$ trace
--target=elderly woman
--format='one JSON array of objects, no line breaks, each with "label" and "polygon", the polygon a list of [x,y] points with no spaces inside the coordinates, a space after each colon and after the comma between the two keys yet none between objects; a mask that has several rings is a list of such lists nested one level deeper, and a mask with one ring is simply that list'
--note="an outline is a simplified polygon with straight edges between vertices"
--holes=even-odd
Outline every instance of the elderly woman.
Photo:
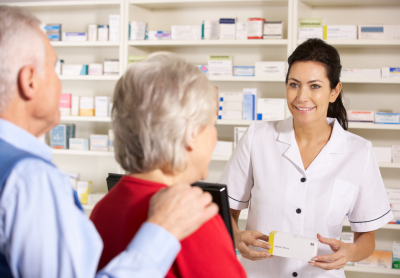
[{"label": "elderly woman", "polygon": [[[140,226],[147,219],[150,197],[160,189],[180,183],[193,183],[206,178],[208,174],[208,167],[217,139],[217,132],[215,127],[217,102],[216,89],[196,66],[188,63],[175,55],[167,53],[156,53],[130,67],[119,81],[115,89],[113,115],[113,125],[115,136],[116,159],[129,174],[123,177],[119,182],[93,210],[91,218],[104,242],[104,248],[99,265],[99,270],[126,248]],[[231,240],[221,217],[217,215],[206,223],[196,232],[181,242],[181,250],[166,277],[246,277],[245,272],[236,258]],[[159,246],[161,253],[164,246]],[[129,219],[135,219],[134,223]]]}]

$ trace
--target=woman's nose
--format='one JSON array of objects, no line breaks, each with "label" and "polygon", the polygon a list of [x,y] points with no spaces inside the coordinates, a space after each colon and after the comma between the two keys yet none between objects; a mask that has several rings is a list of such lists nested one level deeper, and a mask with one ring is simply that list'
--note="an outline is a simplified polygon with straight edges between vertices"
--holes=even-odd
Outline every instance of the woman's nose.
[{"label": "woman's nose", "polygon": [[299,90],[298,89],[297,99],[300,101],[305,102],[309,100],[309,91],[307,87],[305,86],[301,86]]}]

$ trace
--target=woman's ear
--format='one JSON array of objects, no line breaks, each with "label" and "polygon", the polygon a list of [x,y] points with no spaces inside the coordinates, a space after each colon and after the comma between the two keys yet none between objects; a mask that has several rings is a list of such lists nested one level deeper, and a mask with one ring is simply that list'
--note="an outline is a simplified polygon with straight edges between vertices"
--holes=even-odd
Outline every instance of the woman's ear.
[{"label": "woman's ear", "polygon": [[334,103],[342,90],[342,84],[340,81],[335,88],[331,90],[330,98],[329,101],[330,103]]}]

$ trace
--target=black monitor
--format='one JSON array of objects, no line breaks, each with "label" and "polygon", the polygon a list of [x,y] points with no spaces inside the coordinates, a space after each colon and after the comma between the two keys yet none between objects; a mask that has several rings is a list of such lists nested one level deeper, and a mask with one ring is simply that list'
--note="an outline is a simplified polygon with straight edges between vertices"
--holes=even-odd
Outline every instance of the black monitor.
[{"label": "black monitor", "polygon": [[[209,183],[201,182],[198,182],[191,185],[193,186],[197,186],[203,189],[203,191],[209,192],[212,196],[213,202],[217,204],[219,208],[219,213],[223,220],[232,239],[233,244],[235,248],[234,240],[232,224],[228,198],[227,186],[222,184]],[[109,173],[107,179],[106,179],[109,192],[115,185],[123,175],[119,174]]]}]

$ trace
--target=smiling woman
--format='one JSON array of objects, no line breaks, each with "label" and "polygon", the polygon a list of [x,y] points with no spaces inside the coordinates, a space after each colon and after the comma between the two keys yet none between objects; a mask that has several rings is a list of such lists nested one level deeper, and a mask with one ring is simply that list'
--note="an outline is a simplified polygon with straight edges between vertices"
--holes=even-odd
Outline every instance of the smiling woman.
[{"label": "smiling woman", "polygon": [[[227,184],[229,191],[235,241],[238,250],[242,255],[241,261],[247,272],[249,277],[345,277],[343,268],[348,261],[359,261],[369,256],[375,248],[375,230],[386,224],[393,218],[380,172],[370,142],[347,131],[347,116],[342,101],[342,85],[340,81],[341,64],[339,55],[335,48],[318,39],[310,39],[299,46],[288,59],[289,68],[286,80],[287,104],[293,116],[283,121],[253,123],[242,137],[221,176],[219,183]],[[272,257],[266,250],[271,248],[266,242],[271,231],[280,231],[313,238],[318,237],[320,243],[317,256],[309,259],[311,263],[280,257]],[[355,233],[355,242],[350,244],[339,241],[346,214]],[[245,231],[240,230],[237,226],[240,210],[250,207]]]}]

